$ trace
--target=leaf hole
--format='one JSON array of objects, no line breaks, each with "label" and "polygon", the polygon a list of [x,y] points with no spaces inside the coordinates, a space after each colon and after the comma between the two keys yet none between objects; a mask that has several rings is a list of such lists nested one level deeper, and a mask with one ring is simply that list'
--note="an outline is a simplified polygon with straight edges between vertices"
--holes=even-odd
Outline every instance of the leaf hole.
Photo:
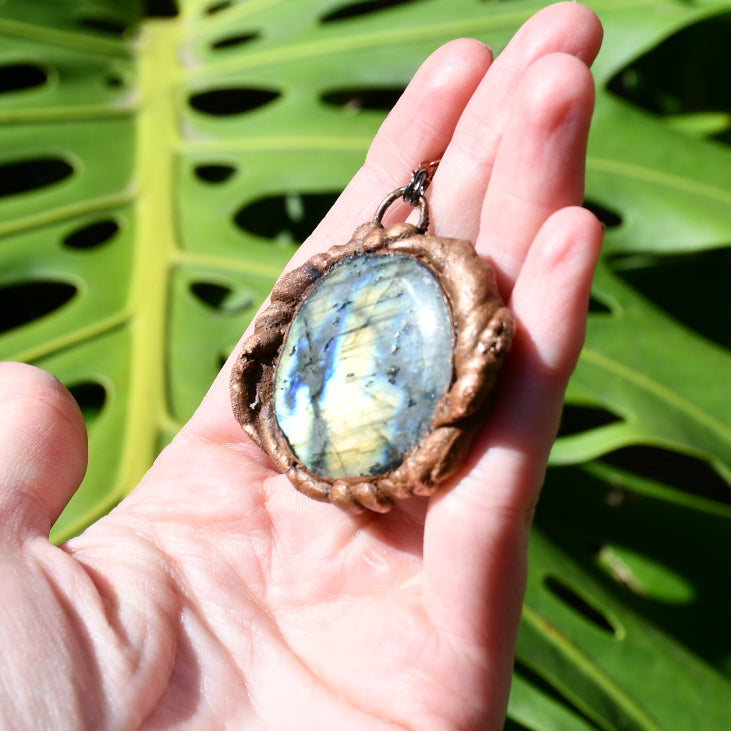
[{"label": "leaf hole", "polygon": [[61,307],[74,297],[77,291],[76,287],[67,283],[52,281],[38,281],[13,284],[0,287],[0,334],[39,319]]},{"label": "leaf hole", "polygon": [[544,584],[552,594],[587,620],[600,630],[615,637],[620,636],[620,631],[603,611],[578,594],[573,588],[556,577],[550,575],[545,577]]},{"label": "leaf hole", "polygon": [[[536,672],[520,659],[516,658],[513,669],[515,674],[520,677],[527,683],[532,686],[540,693],[554,700],[581,718],[586,723],[587,728],[596,729],[600,729],[587,716],[568,699],[564,696],[562,692],[546,679]],[[522,729],[522,725],[516,725],[515,728]],[[506,725],[504,731],[510,727]]]},{"label": "leaf hole", "polygon": [[68,389],[76,400],[83,414],[87,427],[89,427],[100,415],[107,399],[107,393],[105,388],[97,382],[93,381],[85,381],[69,386]]},{"label": "leaf hole", "polygon": [[[612,270],[623,280],[662,310],[694,332],[731,350],[731,329],[728,322],[728,274],[731,269],[731,247],[718,249],[695,253],[661,256],[634,256],[614,257],[610,259]],[[692,296],[679,296],[688,290],[688,282],[703,283],[692,288]]]},{"label": "leaf hole", "polygon": [[505,719],[505,723],[503,727],[503,731],[532,731],[530,728],[518,722],[509,717]]},{"label": "leaf hole", "polygon": [[564,699],[554,686],[524,663],[516,658],[514,665],[514,672],[531,685],[544,694],[554,699],[560,701]]},{"label": "leaf hole", "polygon": [[53,185],[69,177],[74,171],[70,164],[60,158],[49,158],[36,159],[11,162],[0,165],[0,198],[7,196],[24,193]]},{"label": "leaf hole", "polygon": [[236,171],[236,167],[227,164],[213,163],[198,164],[194,169],[194,173],[198,179],[204,182],[216,184],[226,182]]},{"label": "leaf hole", "polygon": [[99,16],[83,16],[78,19],[81,26],[107,35],[112,35],[120,37],[124,36],[127,30],[127,26],[123,23],[111,18]]},{"label": "leaf hole", "polygon": [[256,31],[251,32],[240,33],[223,37],[211,44],[211,48],[215,50],[241,46],[260,38],[261,34]]},{"label": "leaf hole", "polygon": [[322,93],[321,100],[326,104],[337,107],[349,112],[356,112],[362,110],[390,111],[403,92],[403,87],[388,87],[380,88],[364,87],[335,89]]},{"label": "leaf hole", "polygon": [[368,15],[398,6],[407,5],[417,1],[418,0],[366,0],[361,2],[351,3],[339,7],[320,18],[320,22],[324,24],[351,18]]},{"label": "leaf hole", "polygon": [[603,408],[586,406],[579,406],[566,403],[563,409],[559,431],[559,436],[566,436],[579,433],[611,424],[621,421],[621,419],[611,412]]},{"label": "leaf hole", "polygon": [[234,222],[240,229],[261,237],[291,243],[302,243],[332,206],[339,194],[335,193],[311,193],[307,194],[276,195],[258,199],[242,207],[234,216]]},{"label": "leaf hole", "polygon": [[179,16],[176,0],[146,0],[146,5],[145,16],[150,17],[156,17],[169,18]]},{"label": "leaf hole", "polygon": [[583,206],[585,208],[592,212],[607,229],[615,228],[621,225],[622,221],[621,215],[616,211],[600,204],[595,201],[585,200]]},{"label": "leaf hole", "polygon": [[239,314],[252,306],[253,298],[250,293],[244,290],[237,290],[217,282],[201,281],[190,284],[190,289],[195,297],[212,309],[227,314]]},{"label": "leaf hole", "polygon": [[63,239],[63,245],[73,249],[85,250],[94,248],[106,243],[113,238],[120,229],[119,225],[116,220],[110,218],[88,224],[74,230]]},{"label": "leaf hole", "polygon": [[668,485],[700,497],[731,505],[731,488],[707,462],[698,458],[657,447],[645,446],[629,446],[614,451],[602,457],[601,462],[632,473],[641,477]]},{"label": "leaf hole", "polygon": [[46,70],[36,64],[22,63],[16,64],[8,64],[0,66],[0,94],[5,93],[27,90],[43,86],[48,80],[48,74]]},{"label": "leaf hole", "polygon": [[106,87],[117,89],[126,87],[126,81],[121,75],[117,74],[111,74],[106,77],[105,81]]},{"label": "leaf hole", "polygon": [[590,313],[599,314],[612,314],[612,309],[599,299],[591,294],[588,309]]},{"label": "leaf hole", "polygon": [[[728,49],[731,44],[731,13],[725,13],[684,27],[618,72],[608,83],[608,90],[636,106],[659,116],[682,115],[718,111],[724,112],[731,109],[731,87],[725,74],[711,71],[727,68]],[[726,143],[731,142],[729,130],[721,137]]]},{"label": "leaf hole", "polygon": [[228,116],[246,113],[270,104],[281,96],[279,92],[265,89],[249,87],[233,87],[235,88],[215,89],[195,94],[189,98],[190,105],[196,110],[205,114],[217,116]]},{"label": "leaf hole", "polygon": [[233,7],[234,3],[232,0],[224,0],[221,2],[216,2],[211,4],[207,6],[205,10],[206,14],[210,15],[214,15],[223,11],[229,8]]}]

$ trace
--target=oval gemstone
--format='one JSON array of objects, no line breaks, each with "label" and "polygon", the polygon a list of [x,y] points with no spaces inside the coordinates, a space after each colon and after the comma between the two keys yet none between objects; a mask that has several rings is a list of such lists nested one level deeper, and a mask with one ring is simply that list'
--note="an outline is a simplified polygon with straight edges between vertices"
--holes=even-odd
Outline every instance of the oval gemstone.
[{"label": "oval gemstone", "polygon": [[277,420],[295,455],[316,476],[337,478],[380,475],[398,466],[408,451],[427,433],[438,401],[452,382],[454,331],[449,305],[433,271],[407,255],[360,254],[337,263],[313,288],[291,323],[277,366],[274,401]]}]

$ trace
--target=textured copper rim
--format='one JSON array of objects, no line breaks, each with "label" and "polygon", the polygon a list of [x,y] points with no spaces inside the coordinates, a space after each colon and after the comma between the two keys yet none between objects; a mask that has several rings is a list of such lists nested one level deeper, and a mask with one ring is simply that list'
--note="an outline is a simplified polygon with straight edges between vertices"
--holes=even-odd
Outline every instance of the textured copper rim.
[{"label": "textured copper rim", "polygon": [[[414,225],[402,223],[386,229],[376,220],[359,227],[350,242],[314,256],[303,265],[283,276],[272,290],[270,305],[257,317],[253,333],[243,344],[233,367],[231,378],[231,397],[234,414],[246,433],[265,449],[298,490],[315,499],[329,501],[346,508],[364,507],[379,512],[388,512],[394,500],[414,494],[430,495],[459,468],[466,456],[475,429],[479,422],[477,417],[495,383],[503,359],[511,342],[514,326],[512,314],[501,305],[492,268],[478,256],[470,242],[422,235]],[[276,419],[273,394],[277,363],[289,326],[313,285],[337,262],[361,253],[405,254],[417,260],[434,272],[445,294],[451,310],[455,337],[452,384],[439,401],[427,435],[411,448],[400,465],[389,472],[371,477],[327,478],[311,474],[294,454]]]}]

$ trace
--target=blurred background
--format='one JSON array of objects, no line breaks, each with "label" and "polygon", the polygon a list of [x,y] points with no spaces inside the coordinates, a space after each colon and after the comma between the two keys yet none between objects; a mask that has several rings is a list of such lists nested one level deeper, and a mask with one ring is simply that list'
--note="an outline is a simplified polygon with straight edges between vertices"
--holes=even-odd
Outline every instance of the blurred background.
[{"label": "blurred background", "polygon": [[[498,53],[524,20],[547,3],[520,0],[147,0],[6,0],[0,7],[0,358],[30,362],[50,370],[68,386],[82,407],[90,433],[90,464],[85,482],[53,530],[52,539],[61,542],[110,509],[133,487],[160,450],[190,415],[294,250],[303,241],[362,162],[371,137],[421,61],[442,42],[461,36],[479,37]],[[605,25],[605,45],[596,63],[597,107],[588,151],[586,204],[607,226],[604,254],[596,276],[586,345],[571,385],[536,521],[507,730],[731,729],[731,590],[727,560],[731,552],[731,342],[729,281],[731,269],[731,0],[588,1]]]}]

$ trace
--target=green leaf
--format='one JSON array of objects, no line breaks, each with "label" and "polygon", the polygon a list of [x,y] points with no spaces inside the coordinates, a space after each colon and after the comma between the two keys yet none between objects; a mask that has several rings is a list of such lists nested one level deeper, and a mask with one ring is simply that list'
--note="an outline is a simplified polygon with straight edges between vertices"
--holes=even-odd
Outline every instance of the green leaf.
[{"label": "green leaf", "polygon": [[[531,543],[529,580],[518,649],[518,661],[542,679],[544,694],[551,690],[568,711],[578,712],[602,729],[647,729],[726,728],[731,721],[731,708],[727,705],[731,684],[721,673],[731,669],[726,645],[707,631],[709,627],[723,627],[731,605],[724,584],[719,582],[731,544],[728,528],[731,507],[696,498],[598,463],[582,468],[551,469]],[[703,540],[683,540],[687,537],[703,536]]]},{"label": "green leaf", "polygon": [[[626,609],[565,554],[555,548],[536,531],[532,543],[532,566],[518,646],[518,657],[548,681],[572,704],[603,729],[653,729],[706,727],[722,729],[729,726],[731,715],[727,702],[731,684],[688,652]],[[586,620],[584,606],[590,607],[607,622],[607,629],[600,629],[594,620]]]},{"label": "green leaf", "polygon": [[596,108],[587,163],[587,195],[590,200],[600,200],[607,208],[620,212],[621,224],[611,229],[606,239],[606,255],[614,255],[635,252],[687,252],[728,245],[731,226],[731,152],[722,146],[677,132],[671,123],[661,124],[650,116],[608,96],[602,96]]},{"label": "green leaf", "polygon": [[[135,0],[6,0],[0,7],[0,301],[0,357],[33,362],[59,375],[81,402],[90,431],[90,465],[82,486],[54,528],[53,539],[62,541],[111,508],[133,487],[164,444],[188,418],[291,254],[356,171],[382,118],[425,56],[453,36],[477,36],[498,53],[524,20],[545,4],[537,1],[421,0],[389,3],[349,3],[344,0],[186,0],[175,18],[143,18]],[[721,581],[728,553],[729,497],[701,469],[706,462],[730,483],[728,304],[716,257],[731,241],[731,161],[728,146],[702,136],[724,131],[728,107],[682,96],[662,67],[668,57],[684,58],[692,90],[727,87],[726,75],[706,61],[704,29],[718,40],[729,26],[730,0],[590,1],[607,29],[604,46],[596,65],[597,109],[589,145],[587,200],[609,225],[584,352],[569,390],[567,413],[583,417],[557,440],[539,512],[510,715],[514,726],[535,729],[637,728],[726,729],[731,652],[723,642],[729,609]],[[673,460],[683,453],[699,461],[668,486],[658,458],[617,466],[627,450],[649,448]],[[624,82],[635,78],[672,102],[659,109],[628,93]]]},{"label": "green leaf", "polygon": [[[620,418],[612,423],[558,439],[551,456],[554,464],[583,462],[619,448],[635,444],[651,445],[680,451],[705,459],[724,475],[731,475],[731,426],[727,417],[731,412],[731,394],[727,386],[728,374],[731,370],[731,357],[729,353],[680,326],[638,295],[602,265],[595,280],[595,295],[606,303],[612,312],[592,315],[582,356],[569,390],[568,402],[603,408]],[[692,358],[682,356],[692,353]]]}]

